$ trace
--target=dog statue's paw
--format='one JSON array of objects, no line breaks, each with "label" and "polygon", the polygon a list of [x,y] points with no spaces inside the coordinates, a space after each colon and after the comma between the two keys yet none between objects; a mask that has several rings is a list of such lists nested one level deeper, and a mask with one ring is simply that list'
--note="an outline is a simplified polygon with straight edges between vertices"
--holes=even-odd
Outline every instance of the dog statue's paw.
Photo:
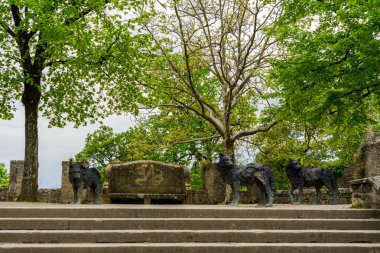
[{"label": "dog statue's paw", "polygon": [[230,205],[233,206],[238,206],[238,203],[236,202],[231,202]]}]

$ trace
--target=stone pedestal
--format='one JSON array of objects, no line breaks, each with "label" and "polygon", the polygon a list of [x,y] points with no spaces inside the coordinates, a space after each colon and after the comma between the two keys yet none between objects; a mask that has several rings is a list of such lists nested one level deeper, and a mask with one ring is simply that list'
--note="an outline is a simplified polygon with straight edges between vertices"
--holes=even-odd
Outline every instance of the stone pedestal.
[{"label": "stone pedestal", "polygon": [[24,160],[12,160],[10,163],[10,180],[9,189],[7,193],[7,200],[10,201],[16,201],[21,192],[21,187],[23,175],[24,165]]}]

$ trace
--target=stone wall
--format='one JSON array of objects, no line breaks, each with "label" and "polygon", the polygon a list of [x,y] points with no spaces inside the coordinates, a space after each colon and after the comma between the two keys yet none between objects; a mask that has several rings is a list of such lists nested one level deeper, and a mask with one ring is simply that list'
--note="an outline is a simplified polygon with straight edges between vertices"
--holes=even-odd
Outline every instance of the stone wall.
[{"label": "stone wall", "polygon": [[0,201],[7,201],[7,198],[8,188],[4,187],[0,187]]},{"label": "stone wall", "polygon": [[38,200],[39,202],[50,203],[61,203],[61,189],[39,189],[38,192]]},{"label": "stone wall", "polygon": [[[206,191],[193,190],[191,191],[193,203],[191,204],[218,204],[223,203],[224,197],[222,201],[215,203],[216,202],[210,203],[210,199]],[[263,200],[261,196],[254,193],[254,195],[249,191],[240,191],[240,204],[262,204]],[[338,192],[338,204],[351,204],[351,191],[347,188],[340,188]],[[280,190],[276,192],[274,203],[277,204],[290,204],[287,190]],[[303,193],[303,199],[302,204],[311,204],[315,196],[315,190],[311,189],[305,189]],[[322,196],[320,204],[329,204],[331,197],[327,189],[322,189]],[[294,194],[297,200],[298,194],[296,190]]]},{"label": "stone wall", "polygon": [[[38,194],[39,202],[50,203],[61,203],[66,204],[69,202],[62,202],[60,198],[61,196],[61,189],[39,189]],[[224,199],[220,202],[210,202],[210,198],[205,190],[192,190],[188,192],[188,194],[192,201],[187,204],[199,205],[218,204],[222,203]],[[242,191],[240,200],[240,204],[254,204],[261,203],[261,200],[259,196],[253,196],[247,191]],[[340,188],[338,195],[338,204],[351,204],[351,191],[347,188]],[[287,191],[277,191],[275,198],[275,204],[290,204]],[[304,199],[303,204],[310,204],[315,195],[315,191],[308,189],[304,191]],[[8,189],[0,186],[0,201],[7,201],[7,197]],[[328,204],[330,197],[328,191],[322,190],[323,195],[321,200],[321,204]]]}]

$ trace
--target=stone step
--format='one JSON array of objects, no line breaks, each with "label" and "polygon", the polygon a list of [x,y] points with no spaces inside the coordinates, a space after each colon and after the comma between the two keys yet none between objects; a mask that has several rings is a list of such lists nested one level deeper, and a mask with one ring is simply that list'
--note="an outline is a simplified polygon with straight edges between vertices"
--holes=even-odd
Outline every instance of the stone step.
[{"label": "stone step", "polygon": [[372,209],[350,209],[348,205],[326,206],[321,205],[297,206],[287,205],[285,209],[283,204],[276,208],[276,205],[271,208],[251,206],[241,206],[237,207],[223,206],[214,206],[210,205],[202,206],[172,205],[173,206],[147,205],[75,205],[51,205],[37,204],[29,206],[25,205],[7,207],[5,206],[0,206],[0,218],[83,218],[276,218],[293,219],[297,218],[316,219],[320,218],[323,219],[357,219],[380,218],[380,210]]},{"label": "stone step", "polygon": [[93,230],[89,231],[79,230],[0,230],[0,243],[181,243],[189,242],[202,243],[215,242],[228,243],[233,243],[237,242],[242,243],[320,243],[380,243],[380,230],[365,231],[361,230],[261,230],[253,229],[251,230]]},{"label": "stone step", "polygon": [[156,229],[173,230],[239,230],[262,229],[302,230],[308,229],[333,230],[380,230],[380,219],[291,219],[269,218],[174,218],[0,218],[0,230],[101,230],[158,230]]},{"label": "stone step", "polygon": [[121,252],[153,253],[158,252],[172,253],[205,252],[209,253],[244,252],[298,253],[331,252],[335,253],[380,252],[380,210],[356,210],[343,205],[331,206],[308,206],[276,205],[272,208],[260,207],[252,205],[234,207],[226,206],[148,205],[68,205],[29,203],[0,203],[0,253],[5,252],[19,253],[70,252],[108,253]]},{"label": "stone step", "polygon": [[318,253],[322,252],[347,253],[375,253],[380,251],[380,243],[373,244],[355,243],[348,244],[346,243],[273,243],[269,244],[265,243],[127,243],[123,244],[117,243],[92,243],[46,244],[17,244],[11,243],[9,244],[0,244],[0,252],[35,253],[84,253],[127,253],[131,252],[146,253],[198,253],[202,252],[213,253],[261,253],[265,252],[276,253],[285,253],[289,252],[296,253]]}]

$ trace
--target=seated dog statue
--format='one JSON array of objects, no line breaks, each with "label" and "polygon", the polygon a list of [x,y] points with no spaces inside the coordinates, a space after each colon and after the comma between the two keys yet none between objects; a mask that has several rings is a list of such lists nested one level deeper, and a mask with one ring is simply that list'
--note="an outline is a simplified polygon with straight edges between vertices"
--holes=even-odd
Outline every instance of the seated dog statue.
[{"label": "seated dog statue", "polygon": [[94,203],[99,205],[99,198],[101,190],[100,183],[100,175],[99,171],[95,168],[89,168],[83,165],[79,164],[74,164],[70,163],[69,168],[69,180],[72,185],[74,194],[73,203],[76,204],[81,204],[81,193],[82,189],[90,188],[92,193]]},{"label": "seated dog statue", "polygon": [[265,206],[272,206],[273,204],[275,192],[275,180],[272,172],[270,168],[261,164],[252,163],[245,166],[239,166],[235,165],[233,159],[229,155],[220,154],[219,156],[218,169],[223,180],[227,184],[231,185],[233,193],[233,199],[230,205],[237,205],[240,197],[239,193],[239,189],[240,185],[247,186],[252,186],[256,183],[262,191],[263,191],[267,201]]},{"label": "seated dog statue", "polygon": [[314,186],[316,190],[316,194],[314,202],[315,204],[319,203],[321,196],[321,189],[324,185],[329,189],[330,193],[333,197],[332,204],[337,204],[337,195],[338,189],[336,180],[331,172],[327,170],[318,168],[307,169],[303,169],[300,164],[300,159],[295,160],[289,159],[286,169],[286,173],[290,183],[289,190],[289,197],[292,204],[295,204],[293,194],[294,190],[298,188],[299,192],[297,204],[301,204],[302,200],[303,190],[304,187],[310,187]]}]

